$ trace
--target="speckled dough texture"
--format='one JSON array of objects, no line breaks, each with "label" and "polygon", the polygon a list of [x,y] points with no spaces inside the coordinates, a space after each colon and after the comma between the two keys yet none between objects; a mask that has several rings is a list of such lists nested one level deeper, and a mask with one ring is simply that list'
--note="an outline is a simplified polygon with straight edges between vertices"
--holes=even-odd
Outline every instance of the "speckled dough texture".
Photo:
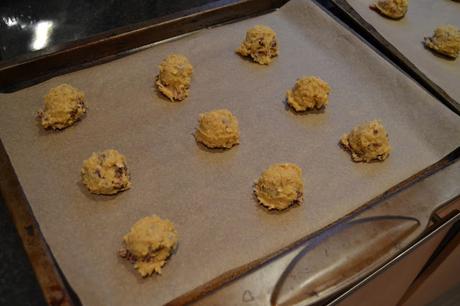
[{"label": "speckled dough texture", "polygon": [[238,144],[240,135],[238,119],[228,110],[226,109],[221,109],[199,114],[198,126],[195,133],[196,140],[209,148],[217,148],[228,149]]},{"label": "speckled dough texture", "polygon": [[460,50],[460,31],[457,27],[450,25],[443,26],[436,28],[432,37],[425,37],[425,46],[439,53],[447,56],[453,58],[457,58],[459,54]]},{"label": "speckled dough texture", "polygon": [[328,101],[328,96],[330,92],[330,88],[328,84],[320,78],[313,76],[309,76],[307,77],[303,77],[297,80],[293,88],[287,92],[287,100],[289,105],[296,111],[304,111],[314,109],[322,109],[327,105]]},{"label": "speckled dough texture", "polygon": [[302,177],[302,171],[300,167],[291,163],[279,163],[271,165],[268,169],[264,171],[256,182],[254,188],[254,192],[259,202],[270,210],[283,210],[295,204],[301,204],[303,200],[304,185]]},{"label": "speckled dough texture", "polygon": [[158,90],[172,102],[176,102],[184,100],[188,95],[193,71],[193,67],[185,56],[177,54],[170,54],[161,63],[159,67],[159,73],[156,79],[156,83]]},{"label": "speckled dough texture", "polygon": [[81,170],[82,181],[83,183],[91,193],[107,195],[111,195],[128,189],[131,187],[130,176],[128,171],[125,157],[116,150],[110,149],[102,152],[94,153],[88,159],[83,162],[83,166]]},{"label": "speckled dough texture", "polygon": [[408,7],[408,0],[380,0],[370,7],[377,11],[381,14],[389,18],[394,19],[399,19],[403,17],[407,13]]},{"label": "speckled dough texture", "polygon": [[389,156],[391,149],[387,133],[381,122],[377,120],[373,120],[362,124],[352,129],[350,133],[343,135],[340,141],[344,148],[350,152],[353,161],[360,162],[383,161]]},{"label": "speckled dough texture", "polygon": [[264,65],[268,65],[272,62],[274,57],[278,56],[278,44],[276,34],[270,27],[262,25],[257,25],[247,31],[245,39],[241,44],[241,46],[235,51],[243,56],[250,56],[254,62]]},{"label": "speckled dough texture", "polygon": [[[60,76],[12,94],[0,94],[0,136],[32,210],[49,247],[67,280],[85,306],[112,306],[164,304],[224,274],[273,254],[323,229],[410,176],[437,161],[460,145],[460,119],[442,104],[310,0],[290,0],[284,7],[269,14],[197,32],[144,49],[113,61]],[[176,251],[162,270],[162,276],[142,279],[129,263],[117,255],[123,237],[137,220],[154,214],[173,221],[180,238]],[[41,105],[40,97],[51,88],[63,83],[69,83],[84,90],[91,103],[91,113],[82,123],[61,133],[48,133],[30,117]],[[256,201],[252,184],[270,164],[289,161],[302,168],[305,185],[304,203],[279,213],[271,213]],[[89,154],[113,147],[126,156],[133,188],[116,196],[104,197],[90,194],[82,184],[79,169]],[[338,139],[355,125],[379,117],[388,131],[394,151],[384,163],[351,163],[349,155],[338,147]],[[227,108],[239,119],[241,145],[223,152],[210,152],[197,144],[193,136],[199,113]],[[170,103],[154,92],[152,70],[170,53],[186,54],[195,68],[190,95],[184,103]],[[285,109],[286,92],[297,78],[306,73],[319,76],[331,85],[333,94],[325,112],[320,114],[298,114]],[[245,31],[257,24],[265,24],[276,30],[282,53],[268,66],[262,66],[243,59],[234,53]]]},{"label": "speckled dough texture", "polygon": [[139,220],[132,226],[130,230],[123,238],[123,247],[119,252],[119,256],[132,262],[135,268],[143,278],[151,275],[155,272],[161,274],[162,268],[166,263],[168,259],[177,246],[178,236],[173,223],[167,219],[163,219],[156,215],[152,215],[143,218]]},{"label": "speckled dough texture", "polygon": [[45,128],[49,128],[57,130],[63,129],[73,124],[77,121],[81,119],[86,112],[85,95],[82,91],[68,84],[62,84],[49,90],[48,94],[44,98],[44,108],[38,112],[38,117],[42,126]]}]

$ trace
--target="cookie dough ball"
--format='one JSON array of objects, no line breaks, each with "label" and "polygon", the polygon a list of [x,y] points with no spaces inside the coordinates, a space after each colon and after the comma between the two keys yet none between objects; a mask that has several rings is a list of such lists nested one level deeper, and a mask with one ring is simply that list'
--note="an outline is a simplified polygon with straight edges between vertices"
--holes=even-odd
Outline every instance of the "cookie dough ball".
[{"label": "cookie dough ball", "polygon": [[247,31],[245,41],[243,41],[240,47],[235,51],[243,56],[249,56],[256,62],[260,64],[267,65],[271,63],[273,58],[278,55],[278,46],[276,37],[276,33],[269,27],[261,25],[257,25]]},{"label": "cookie dough ball", "polygon": [[288,104],[296,111],[304,111],[316,108],[317,109],[323,108],[327,105],[328,101],[328,97],[330,90],[329,85],[324,81],[317,77],[313,76],[307,76],[309,77],[304,77],[297,80],[292,90],[288,90],[287,95]]},{"label": "cookie dough ball", "polygon": [[425,46],[437,52],[452,58],[457,58],[459,54],[460,50],[460,30],[454,26],[450,25],[444,25],[446,26],[441,26],[436,29],[433,36],[425,38]]},{"label": "cookie dough ball", "polygon": [[83,162],[83,166],[81,170],[82,181],[91,193],[107,195],[115,194],[128,189],[131,187],[130,176],[127,169],[126,158],[116,150],[110,149],[102,152],[94,153],[88,159]]},{"label": "cookie dough ball", "polygon": [[195,135],[196,140],[209,148],[221,148],[228,149],[239,143],[240,132],[239,131],[239,124],[237,119],[228,109],[220,109],[200,114],[199,117],[199,124],[196,130]]},{"label": "cookie dough ball", "polygon": [[39,111],[38,114],[41,124],[44,128],[63,129],[71,125],[78,120],[82,118],[85,113],[87,108],[85,104],[85,96],[83,92],[68,84],[62,84],[49,90],[48,94],[44,98],[44,109]]},{"label": "cookie dough ball", "polygon": [[389,142],[388,135],[381,122],[377,120],[374,120],[370,122],[362,124],[356,127],[348,134],[343,135],[340,142],[346,150],[350,152],[354,162],[370,162],[375,160],[379,161],[383,161],[389,156],[391,149]]},{"label": "cookie dough ball", "polygon": [[176,230],[173,223],[166,219],[162,219],[155,215],[142,218],[133,225],[128,233],[123,238],[124,247],[119,251],[119,255],[123,258],[127,259],[133,263],[136,270],[144,277],[151,275],[155,272],[161,275],[161,270],[176,247],[178,238]]},{"label": "cookie dough ball", "polygon": [[294,204],[299,204],[303,202],[303,194],[304,184],[302,178],[302,169],[295,164],[289,163],[272,164],[266,171],[264,171],[255,184],[254,191],[259,202],[270,210],[274,209],[279,210],[283,210]]},{"label": "cookie dough ball", "polygon": [[168,98],[169,98],[171,102],[180,101],[184,100],[188,95],[192,77],[193,67],[185,56],[176,54],[171,54],[162,61],[159,67],[160,72],[157,77],[156,84],[159,91]]},{"label": "cookie dough ball", "polygon": [[380,0],[370,7],[372,8],[383,15],[392,19],[399,19],[403,17],[404,17],[407,12],[408,8],[408,0]]}]

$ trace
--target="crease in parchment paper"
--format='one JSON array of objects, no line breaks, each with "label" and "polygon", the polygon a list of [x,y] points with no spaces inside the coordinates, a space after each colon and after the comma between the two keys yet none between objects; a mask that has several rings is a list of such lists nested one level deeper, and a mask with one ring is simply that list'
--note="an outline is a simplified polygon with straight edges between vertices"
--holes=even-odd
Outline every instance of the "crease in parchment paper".
[{"label": "crease in parchment paper", "polygon": [[[460,121],[456,116],[310,1],[293,0],[276,12],[208,30],[159,45],[108,63],[57,77],[35,86],[10,94],[0,95],[0,135],[41,230],[62,271],[84,305],[143,305],[162,304],[230,270],[272,253],[336,221],[386,190],[445,156],[460,144]],[[163,274],[141,279],[131,265],[116,257],[122,238],[136,220],[152,213],[175,222],[179,237],[178,249],[163,269]],[[304,203],[280,214],[269,214],[253,200],[252,184],[271,163],[294,162],[303,169]],[[113,197],[92,196],[79,185],[81,163],[93,152],[115,148],[125,155],[132,180],[132,188]],[[62,132],[43,133],[33,115],[42,105],[42,98],[50,88],[66,81],[85,91],[89,108],[86,118]],[[339,138],[358,124],[376,118],[381,119],[389,135],[393,151],[385,163],[355,164],[338,145]],[[226,107],[239,119],[241,134],[239,145],[223,153],[206,152],[197,145],[193,136],[199,113]],[[153,86],[158,64],[168,54],[173,52],[185,54],[195,67],[189,96],[183,103],[171,103],[158,96]],[[297,115],[285,108],[285,92],[303,75],[316,75],[331,85],[329,103],[324,113]],[[266,24],[277,32],[281,52],[270,66],[262,66],[243,59],[235,53],[248,28],[257,24]]]}]

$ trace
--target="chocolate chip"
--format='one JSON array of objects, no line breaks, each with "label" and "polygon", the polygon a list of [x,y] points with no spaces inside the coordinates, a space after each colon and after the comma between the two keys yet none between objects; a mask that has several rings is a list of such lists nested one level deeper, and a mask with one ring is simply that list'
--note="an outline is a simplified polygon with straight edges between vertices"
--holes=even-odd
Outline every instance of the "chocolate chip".
[{"label": "chocolate chip", "polygon": [[117,169],[115,171],[115,176],[116,178],[120,178],[125,174],[126,174],[127,169],[125,165],[124,167],[117,167]]},{"label": "chocolate chip", "polygon": [[69,114],[70,118],[74,120],[76,119],[78,113],[78,109],[76,109],[72,110]]}]

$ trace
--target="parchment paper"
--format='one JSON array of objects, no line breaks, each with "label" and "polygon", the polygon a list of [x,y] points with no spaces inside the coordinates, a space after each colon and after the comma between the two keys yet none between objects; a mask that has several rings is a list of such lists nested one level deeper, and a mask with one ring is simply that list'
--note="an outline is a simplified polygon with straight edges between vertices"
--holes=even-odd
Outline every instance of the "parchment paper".
[{"label": "parchment paper", "polygon": [[[0,135],[43,233],[59,265],[84,305],[145,305],[162,304],[228,271],[274,252],[332,223],[399,182],[440,159],[460,144],[460,119],[310,1],[294,0],[274,13],[209,30],[156,46],[113,62],[61,76],[15,93],[0,96]],[[116,256],[122,237],[138,218],[155,213],[175,222],[180,238],[178,250],[163,270],[163,275],[141,279],[130,265]],[[264,169],[275,162],[293,162],[302,166],[305,185],[305,203],[281,214],[269,213],[255,202],[252,195],[252,184]],[[132,189],[115,196],[93,196],[80,185],[80,165],[92,152],[114,147],[126,155],[133,182]],[[66,81],[85,91],[90,109],[83,121],[61,132],[45,132],[34,120],[34,112],[42,106],[42,98],[50,87]],[[337,144],[340,136],[358,123],[380,117],[388,131],[394,152],[384,163],[356,164]],[[239,118],[242,144],[224,153],[211,153],[198,147],[192,135],[200,112],[227,107]],[[184,53],[195,66],[190,97],[182,103],[171,103],[156,94],[153,83],[158,63],[170,52]],[[316,75],[328,81],[332,88],[329,105],[323,114],[296,115],[285,108],[285,93],[301,75]],[[234,53],[248,28],[257,24],[268,24],[279,34],[280,56],[269,66],[260,66],[242,58]]]},{"label": "parchment paper", "polygon": [[435,28],[441,25],[450,24],[460,28],[460,3],[450,0],[421,0],[409,1],[409,8],[407,14],[403,19],[395,21],[381,16],[373,10],[369,9],[369,5],[376,1],[371,0],[347,0],[350,5],[390,43],[394,46],[416,66],[423,73],[445,91],[449,95],[460,104],[460,59],[455,60],[451,60],[436,54],[425,48],[423,44],[424,37],[428,37],[432,36]]}]

